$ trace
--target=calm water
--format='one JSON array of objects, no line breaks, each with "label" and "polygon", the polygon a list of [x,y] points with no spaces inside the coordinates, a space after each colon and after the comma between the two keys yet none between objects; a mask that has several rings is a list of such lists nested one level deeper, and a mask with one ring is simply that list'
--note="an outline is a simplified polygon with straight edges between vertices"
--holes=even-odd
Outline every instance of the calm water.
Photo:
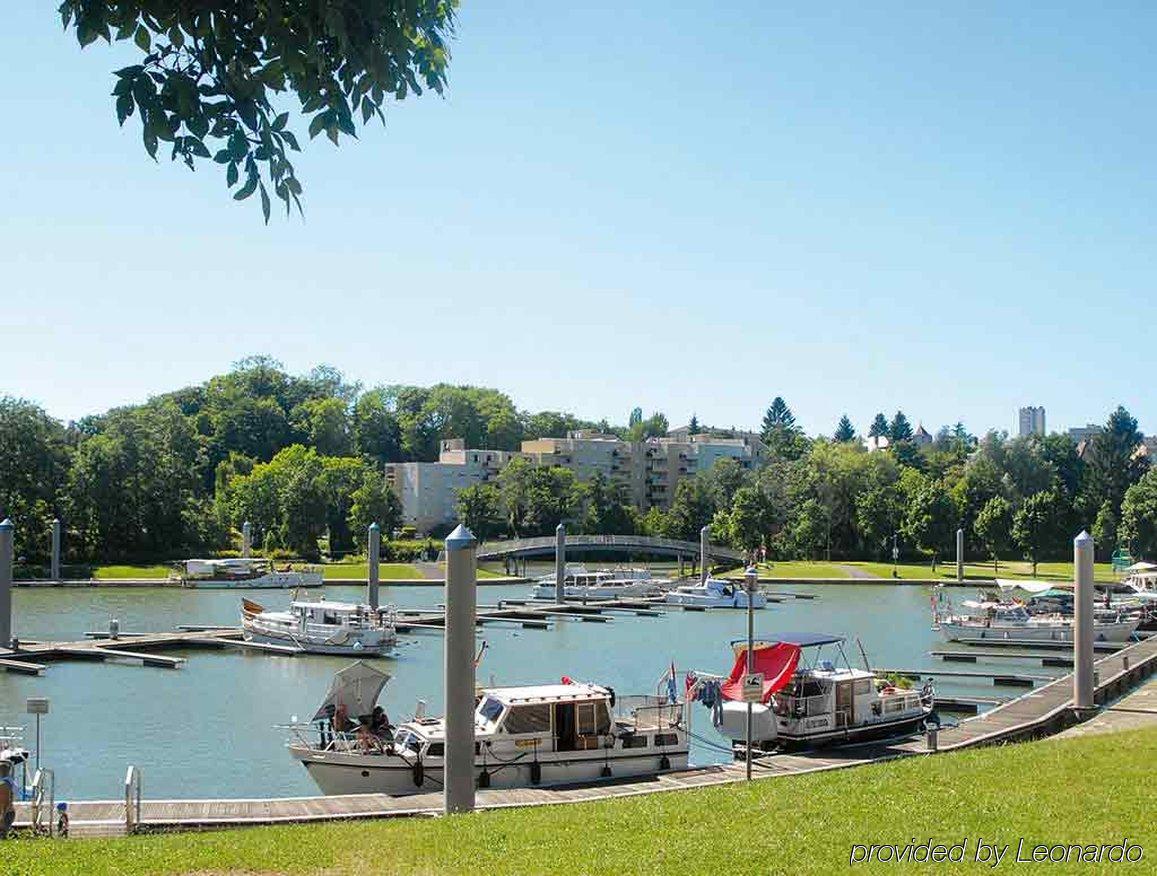
[{"label": "calm water", "polygon": [[[317,788],[283,750],[285,735],[272,725],[311,716],[334,671],[351,662],[346,658],[270,656],[233,651],[165,652],[189,658],[180,670],[113,664],[58,662],[39,678],[0,673],[0,723],[32,725],[23,713],[26,696],[49,696],[52,710],[43,723],[43,762],[55,769],[59,798],[118,798],[127,765],[142,767],[147,797],[198,797],[309,795]],[[479,630],[489,647],[478,674],[484,684],[492,677],[500,684],[552,681],[565,674],[614,686],[621,693],[650,693],[669,664],[725,672],[730,668],[728,641],[746,635],[743,612],[672,613],[656,618],[617,617],[607,624],[560,621],[549,632],[492,625]],[[939,643],[928,622],[929,593],[926,587],[865,584],[839,585],[792,585],[791,590],[818,595],[816,600],[788,600],[756,613],[756,635],[773,637],[777,631],[820,631],[861,637],[874,666],[935,668],[927,650]],[[123,632],[161,631],[182,623],[237,624],[240,592],[95,588],[91,589],[18,589],[15,593],[15,633],[30,638],[81,639],[85,631],[107,629],[110,617],[118,618]],[[388,712],[395,720],[411,716],[416,700],[423,697],[435,714],[441,710],[442,638],[438,633],[404,637],[397,658],[377,661],[395,676],[382,695]],[[443,600],[443,588],[383,588],[382,599],[406,607],[432,607]],[[527,594],[526,585],[480,587],[480,604]],[[953,684],[945,680],[937,685],[942,692],[994,695],[988,682]],[[279,591],[257,591],[246,594],[271,607],[284,605],[289,595]],[[329,587],[329,598],[352,599],[362,595],[359,588]],[[707,746],[693,750],[693,761],[704,764],[722,757]],[[706,711],[695,709],[696,731],[714,736]],[[1042,674],[1048,671],[1025,663],[1020,670]],[[847,646],[849,658],[858,663],[854,641]]]}]

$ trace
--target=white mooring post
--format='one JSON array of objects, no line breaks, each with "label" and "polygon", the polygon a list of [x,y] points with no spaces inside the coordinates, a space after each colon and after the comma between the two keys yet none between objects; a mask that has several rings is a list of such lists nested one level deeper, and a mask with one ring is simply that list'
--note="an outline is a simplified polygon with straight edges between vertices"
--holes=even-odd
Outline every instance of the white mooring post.
[{"label": "white mooring post", "polygon": [[1094,540],[1085,530],[1074,539],[1075,598],[1074,649],[1074,706],[1079,710],[1093,708],[1095,687],[1094,676]]},{"label": "white mooring post", "polygon": [[700,533],[700,582],[706,582],[708,575],[708,560],[709,538],[709,526],[702,526]]},{"label": "white mooring post", "polygon": [[[747,596],[747,636],[746,669],[748,674],[754,673],[754,597],[758,587],[758,570],[753,564],[745,570],[745,581]],[[753,703],[748,699],[746,714],[745,775],[747,781],[751,781],[752,776],[753,714]]]},{"label": "white mooring post", "polygon": [[560,523],[556,528],[555,573],[555,596],[557,604],[565,601],[565,562],[566,540],[566,529],[564,524]]},{"label": "white mooring post", "polygon": [[0,648],[7,649],[11,647],[12,635],[12,598],[14,525],[10,519],[5,519],[0,525]]},{"label": "white mooring post", "polygon": [[368,603],[372,610],[379,609],[380,559],[381,530],[378,522],[373,522],[368,528]]},{"label": "white mooring post", "polygon": [[445,738],[444,811],[448,814],[473,810],[475,799],[474,768],[475,627],[476,621],[476,539],[465,526],[459,525],[445,540],[446,569],[445,604]]},{"label": "white mooring post", "polygon": [[241,557],[248,558],[251,556],[252,542],[252,533],[251,524],[248,520],[242,523],[242,534]]},{"label": "white mooring post", "polygon": [[61,568],[62,525],[60,519],[52,519],[51,528],[50,579],[55,582],[62,581]]},{"label": "white mooring post", "polygon": [[958,582],[963,582],[964,578],[964,532],[963,528],[958,528],[956,535],[956,576]]}]

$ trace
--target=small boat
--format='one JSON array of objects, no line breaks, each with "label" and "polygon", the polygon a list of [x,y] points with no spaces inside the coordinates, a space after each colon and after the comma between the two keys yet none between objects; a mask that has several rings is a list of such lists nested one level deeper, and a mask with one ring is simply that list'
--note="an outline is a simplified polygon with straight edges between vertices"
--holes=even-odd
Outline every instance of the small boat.
[{"label": "small boat", "polygon": [[[945,641],[977,642],[995,639],[1028,641],[1073,642],[1075,626],[1075,618],[1057,613],[1033,613],[1025,603],[1019,601],[965,600],[962,604],[964,612],[954,612],[950,602],[940,587],[933,596],[933,630],[939,630]],[[1093,621],[1094,640],[1104,642],[1124,642],[1129,640],[1142,621],[1141,615],[1112,611],[1098,611]]]},{"label": "small boat", "polygon": [[263,558],[229,558],[225,559],[199,559],[187,560],[177,564],[170,576],[171,581],[179,582],[183,587],[203,589],[291,589],[305,587],[320,587],[323,582],[321,569],[312,566],[290,565],[283,569],[276,569],[271,560]]},{"label": "small boat", "polygon": [[246,641],[291,647],[307,653],[356,656],[361,655],[382,655],[391,651],[396,643],[394,608],[373,610],[369,605],[330,601],[322,598],[316,601],[292,601],[287,611],[270,611],[260,604],[247,599],[242,599],[241,619],[243,635]]},{"label": "small boat", "polygon": [[[15,800],[23,800],[29,798],[31,789],[28,780],[29,764],[32,756],[29,750],[22,745],[23,727],[0,726],[0,782],[6,782],[13,791]],[[0,824],[0,836],[3,832],[3,826]],[[0,811],[0,819],[4,813]]]},{"label": "small boat", "polygon": [[[669,579],[653,578],[649,570],[634,568],[588,571],[583,565],[567,564],[564,571],[564,590],[565,598],[605,599],[654,596],[663,592],[670,584]],[[552,574],[538,578],[531,594],[534,599],[553,600],[556,596],[556,576]]]},{"label": "small boat", "polygon": [[[631,776],[652,775],[687,767],[689,746],[684,703],[665,696],[617,697],[612,687],[563,679],[561,683],[479,689],[475,714],[475,780],[478,788],[514,788],[600,781]],[[324,794],[384,793],[398,796],[442,789],[445,739],[443,719],[419,714],[394,728],[374,707],[389,676],[360,661],[338,673],[311,724],[291,727],[290,754],[301,763]]]},{"label": "small boat", "polygon": [[[710,577],[701,583],[680,586],[666,594],[665,600],[667,604],[715,608],[739,608],[746,609],[748,605],[748,594],[746,588],[737,582]],[[768,603],[765,594],[757,592],[752,595],[751,603],[753,609],[764,609]]]},{"label": "small boat", "polygon": [[[755,641],[753,651],[754,672],[763,674],[761,701],[752,703],[753,746],[763,751],[782,750],[836,745],[919,733],[934,711],[935,691],[930,681],[920,690],[902,687],[897,681],[879,676],[871,670],[852,668],[844,652],[842,636],[813,633],[783,633],[774,641]],[[747,702],[743,700],[743,678],[747,673],[747,642],[732,642],[736,662],[727,678],[695,672],[686,697],[699,700],[712,709],[715,726],[741,752],[746,744]],[[820,657],[822,647],[836,645],[842,666]],[[809,661],[803,661],[804,649],[815,649]]]}]

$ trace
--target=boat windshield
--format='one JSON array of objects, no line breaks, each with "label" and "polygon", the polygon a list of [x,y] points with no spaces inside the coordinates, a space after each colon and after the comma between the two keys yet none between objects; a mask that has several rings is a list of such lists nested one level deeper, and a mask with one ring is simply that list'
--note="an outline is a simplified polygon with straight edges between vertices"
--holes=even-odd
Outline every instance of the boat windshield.
[{"label": "boat windshield", "polygon": [[502,713],[504,707],[501,701],[493,697],[487,696],[478,708],[478,713],[489,722],[495,722]]}]

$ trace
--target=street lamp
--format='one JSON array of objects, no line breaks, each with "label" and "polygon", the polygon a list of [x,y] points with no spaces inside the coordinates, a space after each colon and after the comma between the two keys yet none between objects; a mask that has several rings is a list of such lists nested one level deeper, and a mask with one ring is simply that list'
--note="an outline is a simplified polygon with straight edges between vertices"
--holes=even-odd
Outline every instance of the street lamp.
[{"label": "street lamp", "polygon": [[[752,565],[745,570],[745,581],[747,597],[747,636],[746,671],[749,677],[754,671],[753,647],[754,643],[754,597],[758,584],[758,572],[756,566]],[[752,777],[753,712],[753,701],[746,696],[747,702],[746,727],[746,780],[750,781]]]}]

